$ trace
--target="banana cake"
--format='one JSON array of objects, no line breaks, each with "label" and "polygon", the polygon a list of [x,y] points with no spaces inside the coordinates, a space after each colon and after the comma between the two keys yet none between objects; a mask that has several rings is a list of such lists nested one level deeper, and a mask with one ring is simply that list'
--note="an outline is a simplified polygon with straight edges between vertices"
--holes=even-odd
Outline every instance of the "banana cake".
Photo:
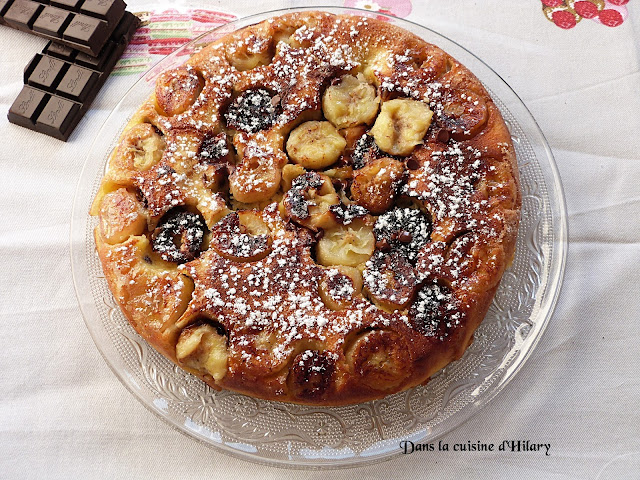
[{"label": "banana cake", "polygon": [[260,398],[315,405],[341,405],[376,399],[426,382],[436,372],[463,355],[488,309],[504,272],[514,256],[521,201],[514,147],[500,112],[476,76],[444,51],[385,20],[307,11],[280,16],[235,31],[202,48],[183,65],[160,74],[153,93],[129,120],[111,156],[90,213],[98,218],[94,236],[106,280],[121,309],[135,330],[158,351],[215,389],[227,389]]}]

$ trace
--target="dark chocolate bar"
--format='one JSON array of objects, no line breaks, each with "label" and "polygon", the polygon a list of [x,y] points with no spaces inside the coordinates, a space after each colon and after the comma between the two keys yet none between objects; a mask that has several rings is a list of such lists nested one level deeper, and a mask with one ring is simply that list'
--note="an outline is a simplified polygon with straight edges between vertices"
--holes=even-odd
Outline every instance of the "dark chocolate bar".
[{"label": "dark chocolate bar", "polygon": [[9,110],[8,117],[10,122],[54,137],[66,141],[79,121],[83,116],[116,64],[139,25],[139,18],[126,11],[120,23],[99,57],[93,57],[53,42],[49,42],[42,52],[35,55],[24,70],[24,81],[25,85]]},{"label": "dark chocolate bar", "polygon": [[123,0],[50,0],[41,0],[37,1],[29,0],[0,0],[0,23],[27,32],[40,36],[93,56],[99,55],[124,15],[126,6]]}]

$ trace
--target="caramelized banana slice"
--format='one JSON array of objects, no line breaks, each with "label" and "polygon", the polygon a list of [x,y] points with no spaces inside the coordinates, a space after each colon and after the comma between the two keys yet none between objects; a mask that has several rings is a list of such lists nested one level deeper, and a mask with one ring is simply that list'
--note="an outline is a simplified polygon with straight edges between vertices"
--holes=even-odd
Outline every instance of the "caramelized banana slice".
[{"label": "caramelized banana slice", "polygon": [[101,235],[96,235],[96,245],[101,258],[110,258],[113,262],[105,264],[104,272],[114,296],[121,305],[127,305],[126,313],[134,326],[143,336],[156,336],[172,327],[185,310],[191,300],[194,287],[193,281],[171,265],[159,259],[151,260],[152,254],[149,239],[143,235],[130,237],[121,244],[111,245],[105,243]]},{"label": "caramelized banana slice", "polygon": [[260,260],[268,255],[271,251],[271,238],[269,229],[258,212],[254,211],[238,211],[228,215],[213,226],[210,245],[217,253],[228,259],[240,262],[248,262]]},{"label": "caramelized banana slice", "polygon": [[181,364],[201,372],[205,372],[211,375],[215,381],[219,381],[226,375],[227,369],[227,338],[223,328],[216,321],[215,324],[207,323],[197,323],[186,328],[180,334],[176,347],[176,357]]},{"label": "caramelized banana slice", "polygon": [[247,71],[262,65],[268,65],[271,61],[275,51],[274,30],[271,24],[266,23],[256,26],[256,30],[245,30],[238,32],[237,40],[226,45],[225,52],[226,58],[233,67],[239,71]]},{"label": "caramelized banana slice", "polygon": [[295,164],[288,164],[283,167],[282,174],[282,187],[284,192],[286,192],[291,188],[293,180],[298,177],[306,173],[306,170],[301,165]]},{"label": "caramelized banana slice", "polygon": [[323,95],[322,104],[324,116],[339,129],[372,123],[378,111],[379,99],[373,86],[367,83],[363,75],[359,73],[358,77],[351,75],[345,75],[335,84],[328,87]]},{"label": "caramelized banana slice", "polygon": [[125,133],[116,153],[112,158],[110,166],[114,180],[120,183],[131,183],[130,176],[139,171],[147,171],[161,160],[166,147],[166,143],[162,135],[149,123],[142,123],[134,126]]},{"label": "caramelized banana slice", "polygon": [[316,248],[316,256],[318,263],[325,266],[340,265],[355,267],[364,263],[370,258],[374,251],[375,245],[375,240],[370,223],[362,219],[357,219],[346,225],[341,225],[336,228],[325,231],[324,235],[318,242]]},{"label": "caramelized banana slice", "polygon": [[334,356],[331,352],[311,350],[305,350],[297,355],[293,360],[287,379],[287,384],[291,394],[298,398],[311,399],[317,399],[326,396],[334,382],[333,375],[335,371],[335,361]]},{"label": "caramelized banana slice", "polygon": [[404,171],[404,163],[397,160],[389,158],[380,158],[370,163],[361,169],[355,171],[353,182],[351,186],[351,196],[354,201],[374,214],[381,214],[391,207],[395,197],[397,188],[402,179]]},{"label": "caramelized banana slice", "polygon": [[366,269],[363,276],[365,291],[376,305],[389,310],[397,310],[407,308],[415,297],[418,287],[418,275],[407,259],[401,253],[394,251],[386,253],[377,250],[366,264]]},{"label": "caramelized banana slice", "polygon": [[322,121],[309,121],[300,125],[292,131],[286,144],[287,153],[294,162],[308,169],[322,169],[336,162],[342,153],[346,145],[346,141],[330,122]]},{"label": "caramelized banana slice", "polygon": [[407,156],[412,152],[416,145],[420,144],[431,122],[433,113],[425,103],[405,98],[387,101],[382,104],[381,111],[376,120],[371,132],[380,149],[392,155]]},{"label": "caramelized banana slice", "polygon": [[244,158],[229,177],[230,191],[234,198],[239,202],[247,204],[261,202],[270,199],[279,189],[281,178],[281,170],[273,159],[268,157],[256,157],[250,158]]},{"label": "caramelized banana slice", "polygon": [[340,200],[331,181],[327,176],[313,172],[308,172],[293,179],[291,186],[282,200],[282,204],[286,216],[297,223],[314,231],[331,228],[337,225],[336,219],[330,210],[330,206],[338,204]]},{"label": "caramelized banana slice", "polygon": [[157,78],[155,89],[155,94],[158,112],[163,115],[172,116],[185,112],[196,101],[204,86],[204,80],[191,66],[182,66],[175,69],[164,72]]},{"label": "caramelized banana slice", "polygon": [[324,276],[319,284],[319,294],[325,305],[332,310],[342,310],[351,302],[353,298],[361,293],[363,284],[360,271],[357,268],[340,265],[326,270]]},{"label": "caramelized banana slice", "polygon": [[352,371],[357,374],[363,384],[375,390],[382,391],[392,390],[400,385],[403,380],[409,376],[411,363],[410,351],[404,339],[396,332],[384,330],[369,330],[358,334],[354,340],[350,342],[345,350],[345,356],[348,364]]},{"label": "caramelized banana slice", "polygon": [[488,119],[488,109],[485,101],[474,93],[468,92],[464,94],[446,94],[444,105],[442,112],[438,115],[438,119],[442,124],[450,133],[451,138],[457,141],[460,141],[472,138],[480,132],[485,125]]},{"label": "caramelized banana slice", "polygon": [[99,218],[100,232],[106,243],[113,244],[121,243],[132,235],[140,235],[145,231],[147,224],[147,217],[142,206],[138,201],[135,195],[124,188],[121,188],[105,195],[100,206]]}]

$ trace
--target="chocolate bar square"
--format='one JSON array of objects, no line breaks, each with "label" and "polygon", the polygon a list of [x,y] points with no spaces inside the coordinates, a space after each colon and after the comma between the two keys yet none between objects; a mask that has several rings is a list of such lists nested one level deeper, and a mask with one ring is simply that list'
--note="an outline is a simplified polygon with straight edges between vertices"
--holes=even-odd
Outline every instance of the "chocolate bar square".
[{"label": "chocolate bar square", "polygon": [[59,139],[66,140],[81,117],[80,104],[74,102],[57,96],[51,96],[45,107],[36,120],[36,126],[41,132]]},{"label": "chocolate bar square", "polygon": [[29,85],[41,88],[48,91],[53,91],[64,74],[68,64],[59,59],[45,55],[41,57],[29,75],[27,81]]},{"label": "chocolate bar square", "polygon": [[60,82],[56,91],[58,93],[78,102],[84,102],[92,91],[94,85],[98,78],[98,74],[88,69],[75,65],[71,65]]},{"label": "chocolate bar square", "polygon": [[82,4],[82,0],[51,0],[51,5],[58,6],[67,10],[76,11],[76,12],[80,10],[80,5]]},{"label": "chocolate bar square", "polygon": [[28,86],[24,86],[16,99],[11,106],[8,114],[8,118],[10,122],[29,128],[33,128],[35,124],[36,119],[51,96],[44,92]]},{"label": "chocolate bar square", "polygon": [[85,0],[80,9],[80,13],[95,17],[104,20],[113,25],[120,21],[125,11],[126,5],[123,0]]},{"label": "chocolate bar square", "polygon": [[68,12],[58,8],[47,6],[39,15],[33,25],[33,30],[39,32],[57,37],[61,37],[64,30],[71,19],[71,14]]},{"label": "chocolate bar square", "polygon": [[72,60],[77,51],[67,46],[51,41],[45,46],[44,53],[65,60]]},{"label": "chocolate bar square", "polygon": [[75,60],[77,64],[96,70],[103,71],[106,63],[109,58],[115,47],[114,43],[111,41],[108,42],[98,56],[93,56],[82,53],[78,53]]},{"label": "chocolate bar square", "polygon": [[13,0],[0,0],[0,25],[5,25],[6,23],[4,19],[4,16],[12,4]]},{"label": "chocolate bar square", "polygon": [[38,16],[39,12],[44,8],[44,6],[33,1],[27,0],[16,0],[8,10],[4,16],[4,19],[8,25],[20,30],[27,31],[31,30],[33,24]]},{"label": "chocolate bar square", "polygon": [[96,40],[102,37],[106,37],[108,32],[106,23],[100,20],[80,14],[76,14],[64,32],[63,37],[65,39],[78,42],[85,44],[90,44],[97,43]]}]

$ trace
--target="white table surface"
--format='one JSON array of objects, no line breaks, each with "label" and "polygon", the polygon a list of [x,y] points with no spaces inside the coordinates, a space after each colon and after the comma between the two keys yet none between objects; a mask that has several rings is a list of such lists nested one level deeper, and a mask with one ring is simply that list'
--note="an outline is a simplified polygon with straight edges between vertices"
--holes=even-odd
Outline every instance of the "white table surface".
[{"label": "white table surface", "polygon": [[[139,403],[120,383],[100,356],[84,324],[73,290],[69,251],[69,225],[73,196],[87,149],[121,92],[133,83],[138,75],[112,76],[67,144],[8,123],[4,112],[0,119],[0,320],[3,327],[0,336],[0,478],[266,478],[427,478],[640,479],[640,229],[638,206],[640,202],[640,10],[633,0],[627,6],[629,16],[621,26],[611,28],[586,19],[570,30],[560,29],[544,18],[539,0],[485,1],[415,0],[407,18],[435,29],[470,49],[503,77],[523,99],[548,139],[564,182],[569,219],[569,254],[563,287],[554,316],[536,350],[512,382],[477,415],[442,439],[450,444],[469,440],[495,444],[508,439],[552,444],[548,456],[537,452],[503,453],[415,452],[381,464],[347,471],[317,472],[285,470],[247,463],[214,451],[173,430]],[[23,65],[46,44],[42,39],[0,26],[0,111],[6,112],[21,89]],[[295,4],[291,2],[238,0],[200,4],[238,16]],[[143,7],[142,2],[128,1],[131,12]],[[402,10],[406,0],[393,7]]]}]

